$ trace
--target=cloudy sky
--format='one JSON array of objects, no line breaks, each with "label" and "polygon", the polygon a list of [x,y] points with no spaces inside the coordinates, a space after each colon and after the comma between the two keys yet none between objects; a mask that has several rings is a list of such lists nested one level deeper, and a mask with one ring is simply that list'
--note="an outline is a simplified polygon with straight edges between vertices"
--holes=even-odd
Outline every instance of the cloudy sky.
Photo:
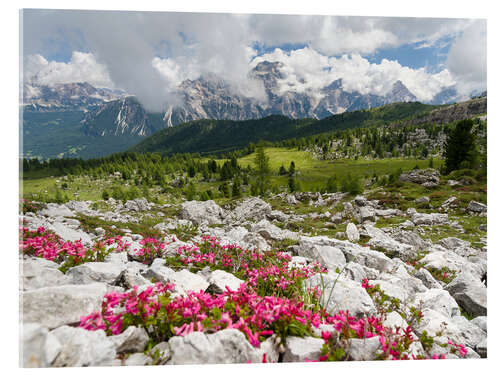
[{"label": "cloudy sky", "polygon": [[401,80],[420,101],[427,101],[444,89],[454,86],[460,94],[466,96],[486,89],[486,21],[465,19],[298,16],[146,12],[31,10],[24,10],[22,16],[23,79],[45,84],[86,81],[96,86],[120,88],[137,96],[150,109],[160,109],[168,100],[175,100],[171,94],[179,83],[186,79],[195,79],[205,73],[214,73],[231,82],[246,95],[260,97],[263,91],[248,80],[248,72],[258,63],[265,60],[283,62],[284,79],[280,83],[280,91],[316,92],[341,77],[345,90],[383,95],[388,92],[395,81]]}]

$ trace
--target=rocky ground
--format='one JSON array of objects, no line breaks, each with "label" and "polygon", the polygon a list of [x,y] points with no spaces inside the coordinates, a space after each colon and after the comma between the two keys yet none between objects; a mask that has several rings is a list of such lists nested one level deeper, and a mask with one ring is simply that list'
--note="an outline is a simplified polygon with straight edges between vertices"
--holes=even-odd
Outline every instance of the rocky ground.
[{"label": "rocky ground", "polygon": [[[451,228],[457,233],[466,232],[455,216],[454,199],[430,210],[388,208],[383,202],[363,196],[350,197],[345,194],[282,193],[264,200],[257,197],[242,199],[231,206],[221,207],[213,201],[187,201],[177,206],[153,204],[142,199],[122,203],[111,200],[100,208],[90,202],[75,202],[36,206],[21,217],[24,235],[21,239],[21,365],[26,367],[271,362],[334,360],[364,360],[400,358],[478,358],[487,356],[486,227],[477,228],[481,238],[473,243],[453,236],[436,239],[428,234]],[[486,205],[471,200],[464,213],[473,217],[486,217]],[[158,219],[152,229],[156,238],[128,228],[152,218]],[[423,177],[416,172],[401,177],[416,184],[437,184],[432,175]],[[192,307],[197,306],[207,317],[193,318]],[[162,315],[161,304],[179,318]],[[238,299],[248,301],[235,307],[227,302]],[[170,285],[168,291],[159,289],[159,283]],[[419,204],[426,204],[429,198],[421,196]]]}]

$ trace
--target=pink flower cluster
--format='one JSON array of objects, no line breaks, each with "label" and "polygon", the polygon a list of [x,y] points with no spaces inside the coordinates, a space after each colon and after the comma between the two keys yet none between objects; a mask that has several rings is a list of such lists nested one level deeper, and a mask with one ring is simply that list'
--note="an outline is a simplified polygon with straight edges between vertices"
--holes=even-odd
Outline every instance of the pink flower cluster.
[{"label": "pink flower cluster", "polygon": [[151,264],[155,258],[159,258],[163,256],[164,249],[165,247],[165,243],[163,243],[154,238],[149,237],[143,239],[139,242],[142,247],[134,251],[135,255],[139,261],[145,264]]},{"label": "pink flower cluster", "polygon": [[83,262],[94,261],[102,261],[107,254],[112,251],[116,252],[120,252],[126,249],[130,245],[123,242],[120,236],[112,237],[96,243],[91,247],[84,247],[80,240],[72,242],[63,240],[53,233],[49,232],[42,226],[35,231],[30,230],[22,225],[20,231],[20,251],[25,254],[43,258],[58,263],[68,262],[68,265],[73,266]]},{"label": "pink flower cluster", "polygon": [[319,272],[326,272],[326,269],[319,264],[315,264],[298,268],[288,267],[292,256],[280,251],[264,251],[243,249],[237,245],[231,244],[221,245],[215,237],[204,236],[201,242],[196,245],[186,245],[178,248],[176,259],[168,259],[171,265],[176,261],[178,265],[186,266],[193,265],[200,268],[207,266],[228,271],[248,281],[248,285],[254,288],[259,295],[278,294],[289,297],[298,290],[300,281],[305,279]]},{"label": "pink flower cluster", "polygon": [[127,293],[110,293],[105,296],[101,311],[82,317],[80,326],[89,330],[104,329],[108,334],[115,335],[121,333],[130,325],[143,326],[152,337],[163,341],[172,336],[183,336],[195,331],[213,332],[229,328],[238,329],[244,333],[252,345],[258,347],[263,339],[275,333],[283,334],[286,327],[294,322],[297,327],[317,327],[325,321],[319,313],[304,309],[302,302],[271,296],[262,297],[248,290],[244,283],[237,291],[226,290],[223,294],[213,296],[204,292],[189,292],[187,296],[179,296],[172,299],[170,295],[173,286],[169,284],[165,285],[159,283],[139,292],[137,286]]}]

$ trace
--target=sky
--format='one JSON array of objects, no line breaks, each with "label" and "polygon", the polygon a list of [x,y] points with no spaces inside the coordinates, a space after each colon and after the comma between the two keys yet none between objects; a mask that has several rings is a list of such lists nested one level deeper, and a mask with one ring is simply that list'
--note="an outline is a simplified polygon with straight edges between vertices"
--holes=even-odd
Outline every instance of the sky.
[{"label": "sky", "polygon": [[398,79],[421,101],[429,101],[442,90],[454,87],[462,98],[486,90],[486,20],[387,17],[306,16],[198,13],[37,10],[22,11],[22,39],[23,81],[52,85],[58,83],[86,81],[98,87],[120,88],[138,97],[148,110],[159,110],[179,99],[175,94],[176,87],[184,80],[197,78],[208,73],[213,73],[230,82],[236,90],[245,95],[265,101],[264,88],[249,77],[248,72],[261,61],[279,61],[283,75],[278,88],[280,92],[293,91],[321,95],[321,89],[340,77],[345,91],[386,95]]}]

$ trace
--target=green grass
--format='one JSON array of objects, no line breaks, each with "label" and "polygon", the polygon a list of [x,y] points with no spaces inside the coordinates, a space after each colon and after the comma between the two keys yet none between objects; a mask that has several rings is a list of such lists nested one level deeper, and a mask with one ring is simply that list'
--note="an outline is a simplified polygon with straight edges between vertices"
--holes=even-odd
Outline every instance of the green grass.
[{"label": "green grass", "polygon": [[[282,164],[288,169],[291,161],[294,161],[297,173],[296,177],[304,191],[310,191],[319,186],[323,187],[330,176],[335,176],[340,181],[349,174],[356,177],[370,177],[375,173],[379,176],[397,171],[400,167],[403,171],[412,169],[416,164],[421,168],[426,168],[428,165],[428,160],[396,158],[392,159],[382,159],[368,160],[360,159],[356,160],[348,159],[340,159],[332,161],[327,161],[315,159],[310,152],[300,151],[295,148],[265,148],[266,155],[269,157],[271,170],[273,175],[270,182],[275,185],[287,186],[288,180],[288,176],[277,176],[277,172]],[[251,154],[237,160],[242,167],[250,166],[254,167],[255,154]],[[441,160],[435,160],[435,165],[437,168],[441,164]]]}]

